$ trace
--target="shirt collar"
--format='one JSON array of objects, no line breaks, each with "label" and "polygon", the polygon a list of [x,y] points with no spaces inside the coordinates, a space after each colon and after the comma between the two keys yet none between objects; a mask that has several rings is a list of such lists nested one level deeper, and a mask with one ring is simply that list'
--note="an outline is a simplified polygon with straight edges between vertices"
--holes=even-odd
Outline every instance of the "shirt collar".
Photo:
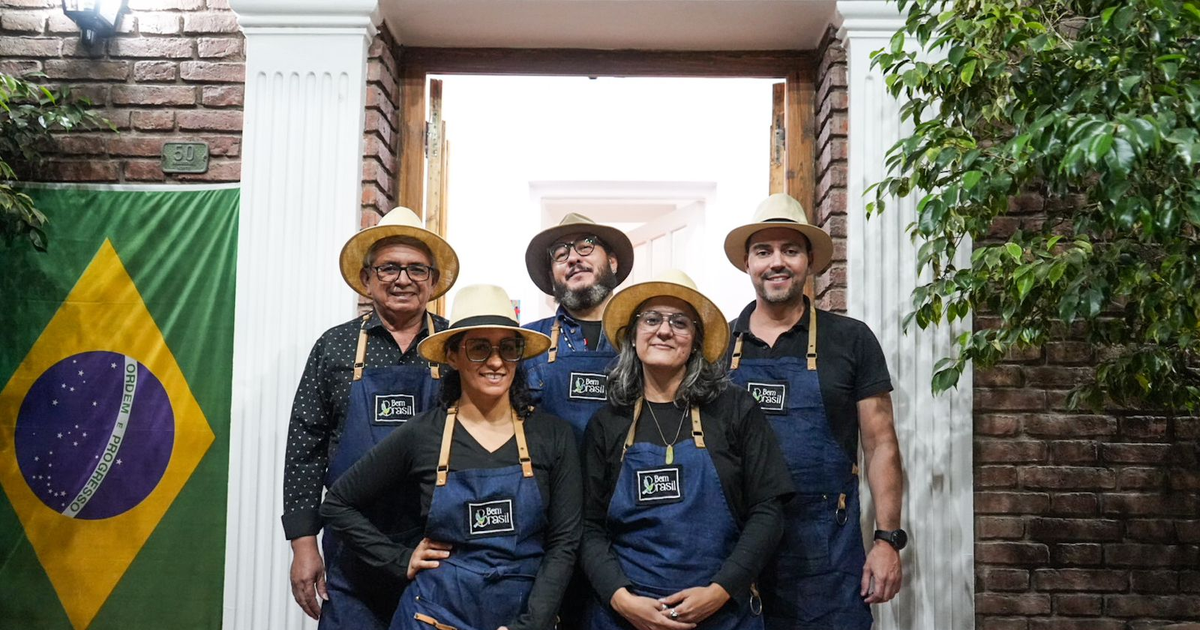
[{"label": "shirt collar", "polygon": [[[367,322],[367,329],[383,328],[382,320],[377,311],[373,309]],[[421,327],[417,335],[418,340],[430,334],[428,330],[428,317],[423,315],[421,319]],[[440,319],[437,315],[432,315],[435,320]]]},{"label": "shirt collar", "polygon": [[[734,335],[743,334],[754,337],[750,330],[750,320],[752,313],[756,310],[757,301],[752,301],[743,309],[734,323],[732,331]],[[805,307],[805,313],[788,331],[807,331],[810,317],[809,310],[812,307],[808,296],[803,296]]]}]

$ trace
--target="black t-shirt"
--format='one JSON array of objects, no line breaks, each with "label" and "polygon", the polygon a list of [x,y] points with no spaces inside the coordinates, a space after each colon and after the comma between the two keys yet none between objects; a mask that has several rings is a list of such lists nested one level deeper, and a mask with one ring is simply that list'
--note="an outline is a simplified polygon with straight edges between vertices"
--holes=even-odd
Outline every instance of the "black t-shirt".
[{"label": "black t-shirt", "polygon": [[[370,451],[330,488],[320,509],[325,524],[342,535],[351,549],[367,563],[403,579],[414,547],[423,535],[436,481],[436,472],[446,412],[442,407],[420,414],[397,429]],[[537,410],[525,422],[525,431],[535,479],[542,495],[547,521],[544,542],[545,553],[528,600],[527,611],[507,626],[513,630],[551,628],[564,590],[573,571],[580,534],[581,495],[578,450],[571,426],[557,417]],[[456,423],[452,437],[450,471],[511,466],[520,461],[514,437],[494,452],[488,452],[460,423]],[[395,542],[376,528],[361,512],[383,496],[396,497],[395,511],[407,520],[399,529],[415,530],[395,536],[401,542]]]},{"label": "black t-shirt", "polygon": [[[782,502],[794,493],[793,485],[774,434],[752,397],[743,390],[728,386],[716,400],[700,409],[707,451],[712,458],[726,498],[742,531],[734,550],[712,579],[734,597],[744,597],[777,544],[783,530]],[[592,418],[586,431],[582,458],[584,473],[584,532],[580,555],[586,573],[602,602],[607,604],[616,590],[631,584],[610,548],[606,524],[607,512],[622,465],[621,452],[632,418],[632,409],[606,405]],[[646,442],[663,446],[672,441],[683,411],[670,403],[652,403],[666,439],[662,438],[645,404],[635,434],[635,442]],[[680,441],[691,439],[690,415],[680,430]]]},{"label": "black t-shirt", "polygon": [[[817,371],[824,407],[834,437],[843,448],[852,462],[858,461],[859,424],[857,402],[893,390],[884,354],[876,337],[864,322],[817,308]],[[794,326],[780,335],[772,348],[750,333],[749,321],[757,303],[751,302],[730,325],[732,332],[725,365],[729,366],[729,359],[738,334],[743,332],[742,360],[787,357],[807,357],[809,318],[809,301],[805,298],[806,312]]]},{"label": "black t-shirt", "polygon": [[582,330],[587,348],[591,350],[598,347],[602,326],[602,321],[578,320]]}]

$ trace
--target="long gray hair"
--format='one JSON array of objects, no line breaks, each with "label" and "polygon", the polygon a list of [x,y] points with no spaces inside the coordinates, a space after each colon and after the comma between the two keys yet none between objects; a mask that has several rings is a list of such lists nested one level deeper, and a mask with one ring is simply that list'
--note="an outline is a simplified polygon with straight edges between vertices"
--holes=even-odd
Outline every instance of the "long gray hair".
[{"label": "long gray hair", "polygon": [[[629,321],[617,331],[615,336],[621,343],[617,363],[608,374],[607,393],[609,402],[616,407],[631,407],[644,393],[643,363],[636,353],[635,340],[637,330],[636,321],[640,306],[633,313]],[[698,406],[711,402],[730,384],[722,364],[707,361],[702,354],[704,332],[702,322],[696,319],[696,333],[693,337],[692,352],[686,364],[685,375],[675,395],[675,403],[680,406],[688,404]]]}]

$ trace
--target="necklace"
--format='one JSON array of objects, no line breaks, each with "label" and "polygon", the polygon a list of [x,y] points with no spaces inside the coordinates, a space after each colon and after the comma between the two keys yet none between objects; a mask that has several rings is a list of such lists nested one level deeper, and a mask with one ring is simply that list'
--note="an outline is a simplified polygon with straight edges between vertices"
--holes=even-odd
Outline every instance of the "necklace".
[{"label": "necklace", "polygon": [[666,449],[665,464],[669,465],[673,463],[673,446],[676,442],[680,434],[684,418],[687,416],[691,404],[686,405],[682,414],[675,434],[671,442],[667,443],[665,436],[662,430],[651,403],[647,400],[646,407],[650,413],[663,443],[666,444]]}]

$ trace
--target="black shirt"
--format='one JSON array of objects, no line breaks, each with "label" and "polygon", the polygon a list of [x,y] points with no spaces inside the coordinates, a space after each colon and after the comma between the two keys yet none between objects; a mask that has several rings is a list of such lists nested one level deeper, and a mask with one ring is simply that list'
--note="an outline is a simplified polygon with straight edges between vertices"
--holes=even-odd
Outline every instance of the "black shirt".
[{"label": "black shirt", "polygon": [[578,320],[584,336],[586,347],[589,349],[594,349],[598,347],[599,340],[602,328],[602,321]]},{"label": "black shirt", "polygon": [[[281,520],[288,540],[320,533],[318,509],[330,456],[335,452],[347,416],[355,355],[362,319],[358,317],[328,330],[314,344],[295,395],[290,418],[283,476],[284,513]],[[376,313],[372,313],[367,325],[368,335],[365,362],[367,367],[375,367],[427,363],[416,351],[418,343],[429,335],[426,321],[406,352],[401,350]],[[433,315],[435,330],[444,330],[448,323],[444,318]]]},{"label": "black shirt", "polygon": [[[781,503],[793,494],[793,485],[774,434],[752,397],[744,390],[728,386],[716,400],[700,409],[707,451],[712,458],[726,498],[742,531],[734,550],[711,581],[718,583],[734,598],[744,597],[778,543],[784,524]],[[632,409],[606,405],[591,419],[586,432],[582,459],[584,474],[584,532],[580,555],[586,573],[602,602],[607,605],[616,591],[631,584],[610,547],[606,524],[607,512],[622,465],[621,452],[632,418]],[[666,437],[664,441],[644,405],[634,440],[664,446],[672,440],[682,410],[669,403],[653,405]],[[690,438],[690,416],[681,430],[681,441]]]},{"label": "black shirt", "polygon": [[[817,373],[826,414],[834,436],[852,462],[858,461],[858,446],[859,426],[857,402],[893,390],[884,354],[876,337],[864,322],[817,308]],[[749,319],[757,304],[752,301],[730,325],[732,333],[726,359],[727,366],[737,335],[744,332],[742,360],[787,357],[806,358],[809,326],[808,300],[805,296],[806,312],[795,325],[777,338],[774,346],[769,346],[750,332]]]},{"label": "black shirt", "polygon": [[[330,489],[319,511],[329,527],[338,532],[363,561],[403,579],[415,545],[422,536],[400,533],[398,543],[382,533],[360,511],[374,504],[375,499],[383,496],[396,497],[395,511],[409,520],[403,525],[423,533],[433,493],[446,413],[445,408],[426,411],[399,427],[355,464]],[[560,418],[537,410],[524,424],[535,479],[542,495],[547,521],[544,543],[545,552],[524,613],[507,626],[512,630],[551,628],[563,593],[572,573],[580,537],[581,492],[578,453],[572,428]],[[515,437],[493,452],[489,452],[458,422],[453,432],[449,470],[510,467],[519,461]]]}]

